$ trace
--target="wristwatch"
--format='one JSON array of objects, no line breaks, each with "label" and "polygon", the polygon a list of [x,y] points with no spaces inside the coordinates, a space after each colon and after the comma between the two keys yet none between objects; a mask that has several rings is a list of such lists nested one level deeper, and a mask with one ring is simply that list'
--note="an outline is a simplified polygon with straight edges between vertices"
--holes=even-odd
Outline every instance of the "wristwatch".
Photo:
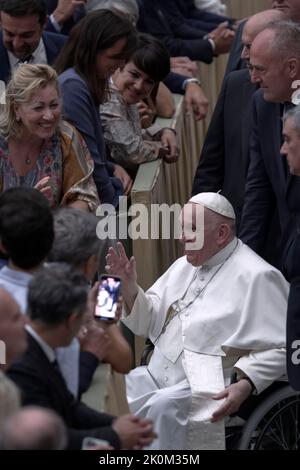
[{"label": "wristwatch", "polygon": [[185,91],[188,84],[191,83],[195,83],[201,87],[201,83],[199,79],[197,78],[189,78],[187,79],[183,82],[183,83],[182,87],[184,91]]}]

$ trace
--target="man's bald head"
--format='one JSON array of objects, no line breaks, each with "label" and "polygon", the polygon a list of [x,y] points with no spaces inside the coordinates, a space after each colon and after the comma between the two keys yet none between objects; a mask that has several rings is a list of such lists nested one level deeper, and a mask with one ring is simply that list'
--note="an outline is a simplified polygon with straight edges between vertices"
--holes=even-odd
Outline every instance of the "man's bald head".
[{"label": "man's bald head", "polygon": [[0,287],[0,340],[5,344],[5,364],[0,364],[0,368],[7,369],[16,358],[25,351],[27,344],[27,336],[24,328],[25,322],[25,316],[21,314],[19,306],[10,294],[4,289]]},{"label": "man's bald head", "polygon": [[275,9],[269,9],[256,14],[250,17],[246,23],[243,29],[242,37],[243,49],[241,57],[245,60],[248,61],[250,57],[250,50],[252,43],[257,35],[267,27],[270,23],[284,19],[286,17],[282,11]]},{"label": "man's bald head", "polygon": [[4,450],[62,450],[66,447],[67,441],[66,430],[62,419],[55,413],[51,410],[35,407],[25,407],[19,411],[7,420],[3,427],[1,435],[1,445]]}]

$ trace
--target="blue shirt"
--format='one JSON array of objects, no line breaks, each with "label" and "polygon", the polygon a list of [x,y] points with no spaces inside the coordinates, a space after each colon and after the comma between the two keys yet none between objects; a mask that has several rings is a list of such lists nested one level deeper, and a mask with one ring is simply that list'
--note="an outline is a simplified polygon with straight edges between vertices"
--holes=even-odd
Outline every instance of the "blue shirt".
[{"label": "blue shirt", "polygon": [[[55,350],[58,363],[62,374],[66,382],[66,384],[71,393],[76,397],[78,396],[79,380],[79,363],[80,347],[78,339],[74,338],[69,346],[58,348]],[[0,271],[0,287],[2,287],[8,291],[19,305],[22,313],[25,314],[27,309],[27,300],[28,286],[34,275],[21,271],[17,271],[5,266]]]}]

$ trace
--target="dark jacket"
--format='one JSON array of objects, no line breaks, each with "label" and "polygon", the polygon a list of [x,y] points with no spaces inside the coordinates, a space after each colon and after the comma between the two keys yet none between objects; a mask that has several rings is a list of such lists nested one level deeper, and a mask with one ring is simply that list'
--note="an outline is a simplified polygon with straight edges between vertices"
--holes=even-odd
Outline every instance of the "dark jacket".
[{"label": "dark jacket", "polygon": [[193,185],[192,194],[196,194],[200,192],[216,192],[222,189],[222,194],[230,201],[235,210],[238,224],[240,219],[244,198],[245,183],[249,162],[249,141],[251,129],[252,113],[252,97],[258,86],[251,84],[249,70],[241,70],[230,73],[224,81],[204,142]]},{"label": "dark jacket", "polygon": [[52,409],[60,415],[64,421],[67,427],[69,440],[68,445],[69,449],[80,449],[84,437],[91,436],[105,439],[109,441],[113,447],[120,448],[120,442],[118,436],[111,426],[114,417],[104,413],[98,413],[77,400],[74,397],[68,390],[59,369],[52,364],[34,338],[28,333],[28,349],[11,367],[8,372],[8,376],[13,380],[20,389],[22,394],[22,401],[23,405],[36,405]]},{"label": "dark jacket", "polygon": [[[172,15],[167,13],[163,8],[162,3],[157,0],[138,0],[140,14],[137,26],[140,31],[151,34],[159,39],[165,44],[169,51],[171,56],[187,56],[192,60],[199,60],[207,63],[211,63],[213,59],[213,49],[209,41],[199,38],[191,38],[191,27],[185,26],[185,22],[180,21],[180,31],[178,30],[177,19]],[[178,33],[175,35],[174,30]]]},{"label": "dark jacket", "polygon": [[[42,35],[43,42],[45,47],[47,59],[47,64],[52,65],[56,59],[61,49],[65,43],[67,38],[61,35],[48,32],[44,32]],[[9,81],[11,74],[9,59],[7,51],[3,44],[2,32],[0,32],[0,79],[6,83]]]},{"label": "dark jacket", "polygon": [[286,158],[280,154],[282,139],[282,105],[264,101],[261,89],[254,94],[254,102],[253,129],[250,141],[250,161],[246,184],[245,196],[240,231],[240,238],[262,257],[266,249],[266,242],[269,238],[269,232],[275,216],[278,218],[278,224],[273,229],[272,238],[268,241],[272,244],[269,262],[280,268],[282,261],[282,255],[285,249],[282,245],[283,236],[287,227],[292,224],[291,213],[287,205],[286,198],[287,191],[292,179],[287,166]]}]

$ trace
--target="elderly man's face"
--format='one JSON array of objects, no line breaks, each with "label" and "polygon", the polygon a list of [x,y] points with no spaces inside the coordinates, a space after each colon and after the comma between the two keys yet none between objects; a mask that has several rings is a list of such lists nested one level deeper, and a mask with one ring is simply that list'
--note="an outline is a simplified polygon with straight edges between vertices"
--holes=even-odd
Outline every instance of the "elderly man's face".
[{"label": "elderly man's face", "polygon": [[1,11],[0,17],[3,36],[3,43],[6,49],[12,53],[17,59],[24,59],[33,53],[37,47],[42,36],[43,28],[40,24],[38,15],[30,15],[22,17],[13,17]]},{"label": "elderly man's face", "polygon": [[19,305],[15,301],[8,292],[3,289],[0,289],[0,340],[4,342],[6,347],[6,364],[2,367],[7,368],[18,356],[24,352],[27,346],[27,336],[24,328],[26,320],[26,317],[20,311]]},{"label": "elderly man's face", "polygon": [[[182,227],[182,235],[180,239],[183,246],[184,253],[188,262],[195,267],[203,265],[206,261],[219,251],[219,247],[216,242],[217,234],[217,224],[212,221],[206,209],[204,209],[201,205],[193,203],[187,203],[184,207],[181,213],[180,220]],[[195,249],[192,249],[195,242]]]},{"label": "elderly man's face", "polygon": [[281,148],[281,152],[287,159],[291,174],[295,175],[300,176],[300,140],[299,131],[294,126],[294,120],[292,116],[285,121],[283,128],[283,132],[284,142]]},{"label": "elderly man's face", "polygon": [[300,1],[298,0],[270,0],[271,6],[273,8],[275,8],[282,11],[288,18],[296,22],[300,22]]},{"label": "elderly man's face", "polygon": [[251,48],[250,57],[250,64],[251,82],[259,85],[263,92],[263,96],[266,101],[281,103],[289,100],[293,91],[292,84],[295,79],[294,70],[291,70],[290,63],[291,58],[284,58],[281,53],[271,46],[274,40],[274,31],[266,29],[259,34],[254,40]]}]

